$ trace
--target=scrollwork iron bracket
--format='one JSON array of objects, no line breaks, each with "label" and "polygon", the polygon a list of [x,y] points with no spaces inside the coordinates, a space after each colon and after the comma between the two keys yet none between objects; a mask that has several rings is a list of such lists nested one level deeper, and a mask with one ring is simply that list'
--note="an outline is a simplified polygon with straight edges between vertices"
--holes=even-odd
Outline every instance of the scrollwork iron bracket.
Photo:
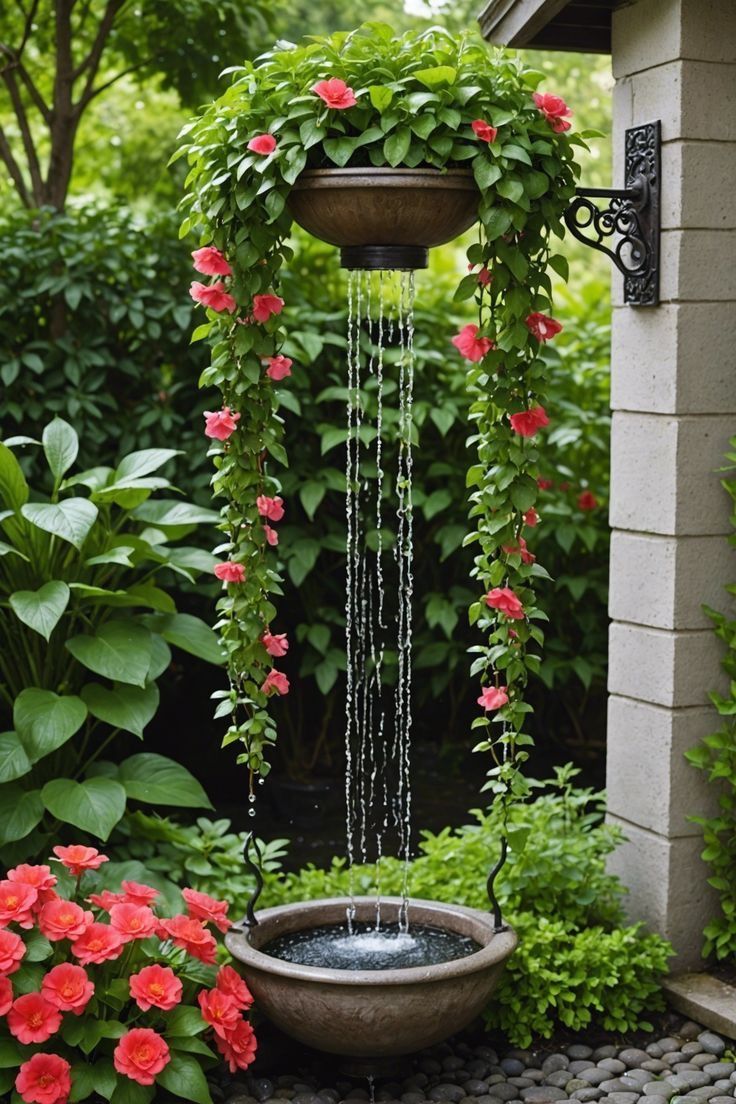
[{"label": "scrollwork iron bracket", "polygon": [[[621,189],[577,189],[575,198],[565,213],[565,222],[575,238],[609,256],[624,277],[624,303],[636,306],[653,306],[659,304],[660,200],[661,169],[660,165],[661,127],[659,121],[625,130],[625,187]],[[609,199],[609,205],[601,210],[592,200]],[[618,239],[611,248],[604,242],[613,236]]]}]

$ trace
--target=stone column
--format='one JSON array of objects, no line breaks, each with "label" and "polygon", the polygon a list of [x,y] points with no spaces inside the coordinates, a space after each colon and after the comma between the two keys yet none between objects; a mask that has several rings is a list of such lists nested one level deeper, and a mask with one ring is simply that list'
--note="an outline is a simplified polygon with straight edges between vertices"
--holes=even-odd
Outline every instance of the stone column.
[{"label": "stone column", "polygon": [[610,646],[608,758],[609,816],[629,837],[611,863],[630,889],[627,911],[673,941],[677,951],[676,970],[699,964],[703,925],[716,910],[716,895],[707,885],[700,830],[686,819],[716,806],[711,789],[683,757],[685,751],[718,725],[706,692],[723,687],[719,645],[700,606],[729,607],[724,584],[736,581],[736,561],[728,545],[730,503],[715,472],[736,429],[736,4],[731,0],[639,0],[613,13],[613,34],[615,181],[621,181],[624,128],[661,119],[663,140],[661,306],[637,309],[620,305],[621,281],[615,277],[612,353],[612,434]]}]

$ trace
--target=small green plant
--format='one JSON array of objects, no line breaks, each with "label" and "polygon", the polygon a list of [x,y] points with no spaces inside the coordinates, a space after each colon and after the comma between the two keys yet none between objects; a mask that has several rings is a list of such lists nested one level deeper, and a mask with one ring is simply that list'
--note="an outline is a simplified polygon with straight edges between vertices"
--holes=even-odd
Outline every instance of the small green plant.
[{"label": "small green plant", "polygon": [[[692,765],[706,772],[710,782],[719,787],[719,815],[711,817],[691,817],[703,830],[705,847],[701,857],[711,866],[712,874],[708,882],[719,892],[722,915],[712,919],[705,928],[704,957],[714,956],[720,960],[736,956],[736,618],[705,607],[705,611],[714,623],[716,636],[727,646],[722,665],[730,680],[728,697],[714,692],[709,696],[722,720],[719,730],[704,738],[700,745],[688,751],[686,757]],[[736,468],[736,436],[730,439],[731,451],[726,454],[729,465],[720,470],[732,473]],[[722,485],[732,499],[736,503],[736,482],[731,478],[723,478]],[[725,587],[729,594],[736,595],[736,584]],[[728,538],[731,545],[736,547],[736,532]],[[731,520],[736,527],[736,517]]]},{"label": "small green plant", "polygon": [[[122,732],[141,738],[159,703],[157,680],[171,663],[170,643],[215,665],[223,662],[214,632],[198,618],[179,612],[165,585],[177,572],[190,580],[213,565],[211,556],[178,542],[200,524],[210,523],[217,515],[179,499],[153,496],[172,487],[167,479],[153,474],[177,455],[174,449],[148,449],[127,454],[116,467],[97,467],[70,475],[78,450],[78,436],[70,424],[57,417],[46,426],[40,442],[27,437],[9,438],[0,448],[0,634],[4,643],[0,653],[0,717],[7,718],[0,740],[0,857],[7,864],[39,854],[63,823],[104,841],[124,814],[128,800],[169,806],[210,807],[203,789],[187,770],[163,756],[141,752],[116,765],[101,758]],[[13,449],[42,447],[49,470],[50,493],[32,493]]]},{"label": "small green plant", "polygon": [[[617,878],[606,871],[605,860],[622,838],[619,829],[604,822],[604,796],[572,785],[577,771],[569,766],[557,769],[554,780],[544,783],[529,780],[530,789],[540,791],[532,802],[515,805],[509,813],[510,854],[498,889],[506,920],[518,931],[521,944],[506,966],[498,991],[485,1017],[489,1027],[502,1029],[514,1044],[527,1047],[534,1036],[550,1037],[559,1024],[578,1031],[593,1022],[607,1029],[623,1031],[647,1026],[646,1013],[663,1007],[659,979],[666,971],[670,945],[658,935],[642,933],[639,925],[625,926],[621,901],[624,890]],[[474,811],[475,823],[455,830],[447,828],[437,834],[423,832],[419,855],[410,865],[409,888],[411,896],[488,909],[484,883],[498,846],[504,815],[497,802],[489,811]],[[349,894],[351,877],[341,857],[323,871],[310,865],[299,873],[267,877],[264,898],[267,905]],[[382,894],[402,894],[403,863],[386,857],[381,862],[380,885]],[[353,868],[353,892],[372,892],[378,876],[374,866]]]}]

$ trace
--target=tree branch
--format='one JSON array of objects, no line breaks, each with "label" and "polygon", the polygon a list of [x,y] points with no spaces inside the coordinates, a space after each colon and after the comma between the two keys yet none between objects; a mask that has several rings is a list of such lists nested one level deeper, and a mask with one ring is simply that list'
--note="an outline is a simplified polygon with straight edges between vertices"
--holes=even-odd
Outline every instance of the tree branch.
[{"label": "tree branch", "polygon": [[118,12],[126,0],[108,0],[103,16],[98,25],[97,33],[89,53],[73,71],[71,80],[76,81],[84,72],[88,71],[86,83],[79,102],[88,102],[87,98],[91,93],[105,44],[115,21]]},{"label": "tree branch", "polygon": [[10,176],[24,206],[30,209],[33,205],[31,197],[28,191],[19,166],[13,154],[4,130],[0,126],[0,158],[6,166]]},{"label": "tree branch", "polygon": [[26,111],[12,70],[6,69],[1,73],[7,87],[19,127],[26,155],[34,198],[40,203],[43,187],[41,169],[34,141],[31,132]]},{"label": "tree branch", "polygon": [[0,71],[0,75],[4,76],[6,72],[17,71],[37,109],[46,123],[50,123],[51,117],[51,112],[25,66],[19,59],[18,52],[14,50],[5,43],[0,42],[0,52],[10,60]]},{"label": "tree branch", "polygon": [[30,9],[26,15],[26,19],[21,42],[16,52],[17,61],[20,62],[21,56],[24,50],[33,28],[33,22],[37,12],[39,0],[32,0]]},{"label": "tree branch", "polygon": [[139,70],[149,64],[154,58],[150,57],[121,71],[97,87],[92,89],[88,96],[84,96],[78,102],[81,107],[85,107],[90,101],[103,92],[119,80],[133,72]]}]

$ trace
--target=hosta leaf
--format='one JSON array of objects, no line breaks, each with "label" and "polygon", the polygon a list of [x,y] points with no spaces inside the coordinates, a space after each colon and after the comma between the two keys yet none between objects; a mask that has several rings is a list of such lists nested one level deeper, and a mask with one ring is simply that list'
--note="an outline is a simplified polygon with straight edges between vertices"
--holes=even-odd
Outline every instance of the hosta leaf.
[{"label": "hosta leaf", "polygon": [[65,611],[68,604],[70,593],[68,585],[64,581],[55,580],[44,584],[38,591],[17,591],[9,596],[9,602],[18,619],[49,641],[51,634]]}]

